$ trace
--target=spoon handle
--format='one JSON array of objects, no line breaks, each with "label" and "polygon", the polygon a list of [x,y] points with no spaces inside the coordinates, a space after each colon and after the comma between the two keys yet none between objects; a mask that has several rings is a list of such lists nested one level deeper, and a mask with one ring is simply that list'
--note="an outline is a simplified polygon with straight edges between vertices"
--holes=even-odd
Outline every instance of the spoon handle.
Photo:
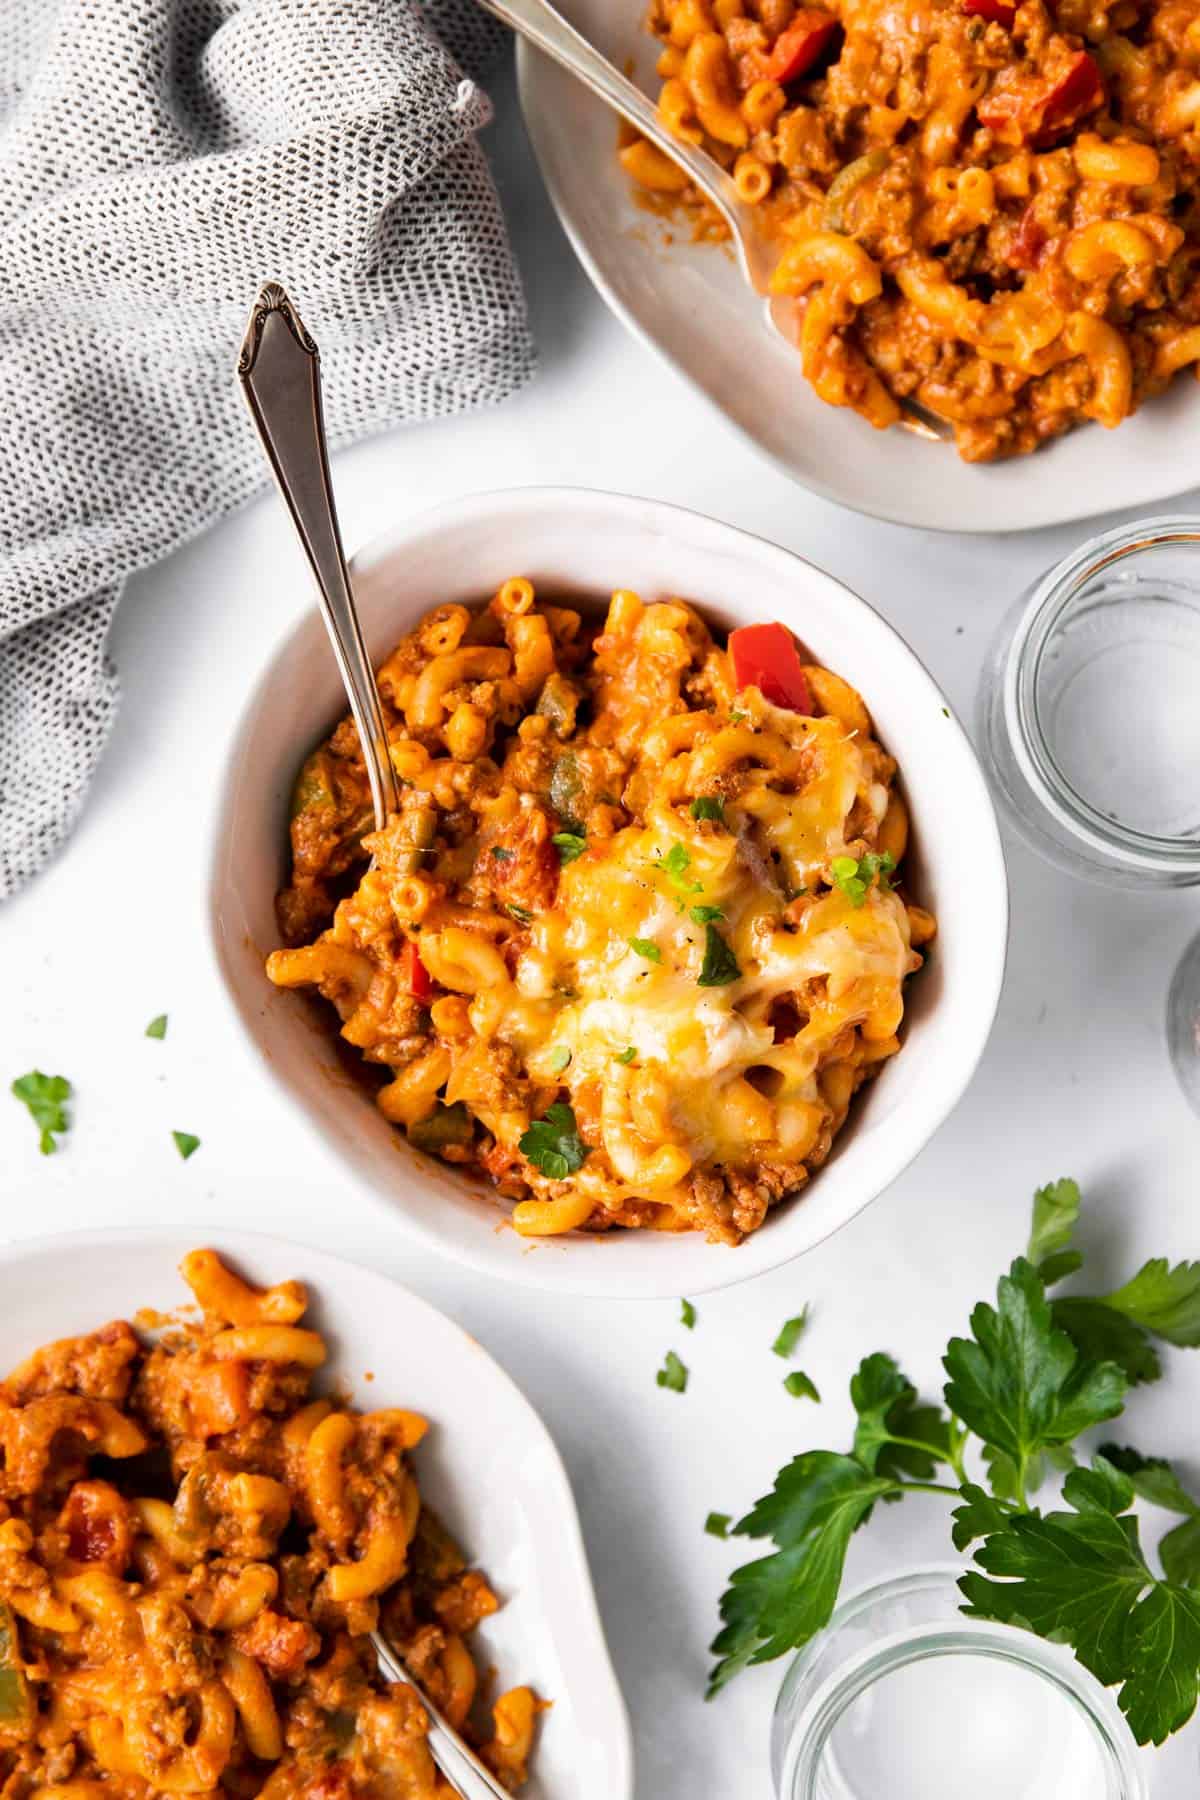
[{"label": "spoon handle", "polygon": [[[547,0],[480,0],[486,9],[568,70],[690,176],[720,210],[734,234],[735,241],[744,259],[742,204],[732,179],[706,151],[671,134],[649,98],[575,29]],[[746,271],[757,284],[757,271]]]},{"label": "spoon handle", "polygon": [[404,1665],[377,1629],[370,1634],[381,1673],[387,1681],[415,1688],[429,1717],[427,1741],[433,1760],[464,1800],[512,1800],[512,1796],[495,1778],[412,1679]]},{"label": "spoon handle", "polygon": [[377,830],[399,806],[398,786],[390,760],[383,711],[354,605],[333,497],[322,405],[319,352],[282,285],[272,282],[262,288],[252,310],[237,369],[254,422],[314,576],[322,612],[361,741]]}]

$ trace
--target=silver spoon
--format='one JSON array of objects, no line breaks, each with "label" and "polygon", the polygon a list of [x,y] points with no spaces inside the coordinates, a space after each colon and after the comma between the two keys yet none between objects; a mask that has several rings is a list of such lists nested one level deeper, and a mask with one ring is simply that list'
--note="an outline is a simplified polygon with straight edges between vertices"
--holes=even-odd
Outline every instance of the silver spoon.
[{"label": "silver spoon", "polygon": [[512,1800],[512,1795],[497,1780],[467,1745],[409,1674],[402,1660],[376,1629],[370,1635],[381,1673],[389,1683],[406,1685],[415,1689],[429,1718],[427,1741],[434,1762],[465,1800]]},{"label": "silver spoon", "polygon": [[253,307],[236,370],[273,472],[316,581],[321,609],[359,734],[377,831],[400,806],[398,783],[390,759],[383,710],[355,607],[333,498],[323,414],[318,349],[283,287],[272,281],[263,287]]},{"label": "silver spoon", "polygon": [[[575,76],[652,144],[684,170],[722,216],[730,231],[741,271],[748,284],[765,299],[768,324],[793,350],[797,343],[800,310],[794,298],[770,295],[770,281],[779,253],[759,232],[753,209],[742,200],[730,175],[706,151],[670,133],[647,96],[562,17],[549,0],[480,0],[486,9]],[[951,434],[943,419],[910,401],[900,401],[902,426],[931,441],[946,441]]]}]

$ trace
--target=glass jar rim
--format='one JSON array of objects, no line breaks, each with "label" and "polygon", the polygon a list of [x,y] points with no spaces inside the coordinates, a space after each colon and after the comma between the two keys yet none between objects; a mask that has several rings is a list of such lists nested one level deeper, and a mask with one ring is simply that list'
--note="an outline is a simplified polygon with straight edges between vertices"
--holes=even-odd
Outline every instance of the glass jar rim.
[{"label": "glass jar rim", "polygon": [[[962,1625],[927,1623],[892,1633],[852,1654],[822,1677],[807,1699],[782,1765],[776,1771],[780,1800],[820,1800],[821,1765],[834,1730],[849,1707],[877,1682],[916,1662],[956,1653],[1012,1663],[1052,1684],[1077,1709],[1090,1728],[1097,1748],[1117,1784],[1117,1800],[1147,1800],[1146,1783],[1137,1762],[1133,1737],[1111,1694],[1080,1664],[1064,1654],[1063,1648],[1017,1627],[995,1621],[963,1618]],[[829,1635],[872,1607],[924,1590],[949,1588],[960,1604],[957,1582],[963,1565],[932,1564],[858,1589],[839,1605],[826,1628],[795,1658],[784,1681],[776,1707],[777,1716],[788,1706],[791,1690],[818,1659]]]},{"label": "glass jar rim", "polygon": [[1200,872],[1200,841],[1157,836],[1124,826],[1102,814],[1070,784],[1051,756],[1038,723],[1036,697],[1041,661],[1066,610],[1088,580],[1133,554],[1172,545],[1200,544],[1200,515],[1166,515],[1114,528],[1088,540],[1053,566],[1037,583],[1013,633],[1003,666],[1002,697],[1006,729],[1013,756],[1026,782],[1061,828],[1077,841],[1131,871],[1163,876]]}]

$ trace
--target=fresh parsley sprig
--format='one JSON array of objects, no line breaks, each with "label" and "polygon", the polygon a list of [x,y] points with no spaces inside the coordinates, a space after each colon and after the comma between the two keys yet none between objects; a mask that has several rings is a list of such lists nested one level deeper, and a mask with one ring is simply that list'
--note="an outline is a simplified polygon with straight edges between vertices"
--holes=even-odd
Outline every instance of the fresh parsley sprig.
[{"label": "fresh parsley sprig", "polygon": [[59,1147],[57,1139],[70,1128],[66,1105],[72,1094],[71,1082],[60,1075],[49,1076],[38,1070],[34,1070],[12,1081],[10,1092],[15,1098],[26,1106],[39,1133],[39,1148],[43,1155],[54,1154]]},{"label": "fresh parsley sprig", "polygon": [[[732,1534],[772,1541],[775,1551],[734,1570],[723,1598],[709,1697],[747,1664],[764,1662],[804,1645],[827,1623],[836,1603],[850,1537],[869,1520],[876,1503],[930,1492],[955,1498],[952,1537],[960,1551],[974,1545],[975,1565],[959,1580],[967,1614],[1010,1622],[1072,1646],[1081,1663],[1112,1688],[1138,1742],[1159,1743],[1192,1716],[1200,1689],[1200,1508],[1168,1462],[1108,1444],[1083,1469],[1074,1453],[1081,1434],[1121,1414],[1129,1388],[1162,1374],[1155,1339],[1178,1345],[1200,1344],[1200,1265],[1152,1259],[1121,1287],[1099,1296],[1049,1296],[1046,1289],[1083,1265],[1073,1239],[1081,1205],[1076,1183],[1062,1180],[1037,1190],[1029,1249],[999,1281],[994,1304],[980,1303],[971,1314],[969,1335],[953,1338],[945,1352],[943,1406],[924,1402],[888,1354],[866,1356],[849,1384],[857,1423],[850,1451],[806,1450],[780,1471],[773,1488],[732,1529]],[[1181,1517],[1160,1547],[1161,1578],[1146,1559],[1130,1509],[1137,1495]],[[1030,1498],[1051,1471],[1063,1473],[1063,1510],[1041,1512]]]},{"label": "fresh parsley sprig", "polygon": [[889,875],[894,871],[896,864],[891,854],[868,851],[859,859],[843,855],[833,858],[830,866],[833,882],[856,909],[864,905],[868,891],[873,882],[877,883],[879,890],[885,893],[890,891]]},{"label": "fresh parsley sprig", "polygon": [[550,1179],[562,1180],[579,1170],[589,1153],[589,1147],[579,1134],[576,1118],[572,1108],[564,1102],[555,1102],[549,1106],[543,1119],[533,1122],[519,1139],[518,1148],[524,1157]]}]

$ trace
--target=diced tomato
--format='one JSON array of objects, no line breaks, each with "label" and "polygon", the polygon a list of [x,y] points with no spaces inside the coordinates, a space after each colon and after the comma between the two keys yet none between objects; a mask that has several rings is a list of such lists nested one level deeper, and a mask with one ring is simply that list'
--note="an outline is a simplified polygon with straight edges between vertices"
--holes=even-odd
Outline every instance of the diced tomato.
[{"label": "diced tomato", "polygon": [[989,22],[995,22],[1010,27],[1015,17],[1016,0],[962,0],[963,11],[970,16],[980,17]]},{"label": "diced tomato", "polygon": [[432,980],[421,958],[416,944],[411,940],[406,940],[401,961],[403,983],[411,997],[423,1005],[429,1003],[433,994]]},{"label": "diced tomato", "polygon": [[1038,220],[1032,202],[1024,209],[1017,226],[1007,258],[1008,263],[1013,267],[1027,271],[1037,268],[1048,240],[1047,232]]},{"label": "diced tomato", "polygon": [[118,1576],[123,1572],[130,1554],[133,1536],[126,1503],[108,1482],[83,1480],[75,1483],[59,1516],[59,1524],[66,1534],[68,1555],[71,1560],[83,1564],[103,1565]]},{"label": "diced tomato", "polygon": [[810,69],[825,51],[839,28],[839,22],[828,13],[818,8],[801,8],[796,12],[791,23],[775,42],[765,65],[766,78],[781,85],[796,79]]},{"label": "diced tomato", "polygon": [[1069,52],[1065,49],[1057,59],[1057,70],[1051,77],[1027,75],[1020,71],[1003,72],[992,89],[978,104],[979,123],[995,131],[1002,141],[1015,144],[1030,142],[1040,143],[1062,131],[1101,103],[1105,94],[1099,66],[1086,51]]},{"label": "diced tomato", "polygon": [[774,622],[738,628],[729,637],[728,647],[737,689],[756,686],[767,700],[780,707],[802,714],[812,714],[810,691],[794,638],[784,625]]}]

